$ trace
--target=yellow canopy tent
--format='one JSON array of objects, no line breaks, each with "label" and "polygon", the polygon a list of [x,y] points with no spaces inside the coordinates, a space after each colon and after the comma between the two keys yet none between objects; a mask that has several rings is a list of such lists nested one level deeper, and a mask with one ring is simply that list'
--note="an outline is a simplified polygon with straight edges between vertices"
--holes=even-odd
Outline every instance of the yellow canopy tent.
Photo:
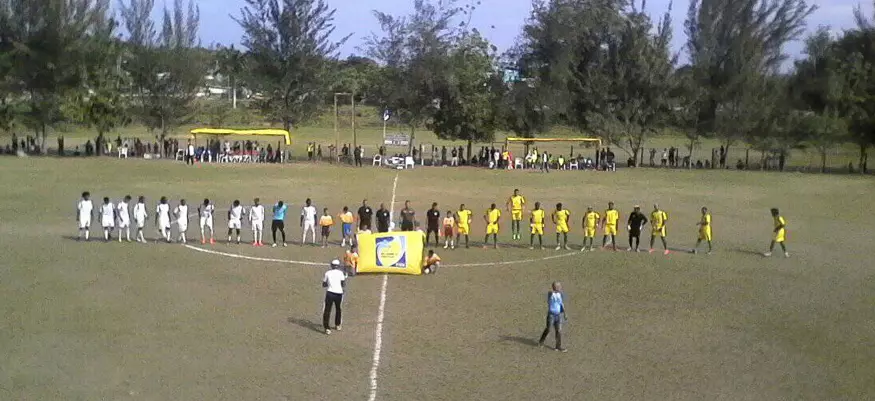
[{"label": "yellow canopy tent", "polygon": [[228,135],[251,136],[283,136],[287,146],[291,145],[290,133],[288,131],[281,129],[247,129],[243,130],[216,128],[197,128],[190,131],[196,142],[197,135],[209,135],[224,136]]}]

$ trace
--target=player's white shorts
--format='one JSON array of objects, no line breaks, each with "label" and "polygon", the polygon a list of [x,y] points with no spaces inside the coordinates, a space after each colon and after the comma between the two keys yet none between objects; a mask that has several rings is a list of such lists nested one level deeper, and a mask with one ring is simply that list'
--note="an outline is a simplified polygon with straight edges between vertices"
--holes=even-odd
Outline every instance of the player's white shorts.
[{"label": "player's white shorts", "polygon": [[136,223],[138,228],[140,229],[144,228],[146,223],[145,219],[135,218]]},{"label": "player's white shorts", "polygon": [[263,221],[252,221],[251,224],[253,230],[256,230],[263,231]]},{"label": "player's white shorts", "polygon": [[91,217],[89,216],[80,216],[79,219],[79,228],[82,229],[89,228],[91,224]]},{"label": "player's white shorts", "polygon": [[106,228],[112,228],[116,225],[115,224],[114,218],[107,217],[103,217],[102,220],[102,226]]},{"label": "player's white shorts", "polygon": [[241,229],[241,221],[237,219],[233,219],[228,221],[228,228],[231,229]]},{"label": "player's white shorts", "polygon": [[201,217],[200,220],[200,227],[207,227],[211,229],[212,231],[213,227],[213,219],[209,218]]},{"label": "player's white shorts", "polygon": [[182,232],[183,232],[187,231],[188,223],[187,221],[183,220],[179,220],[177,223],[179,231]]},{"label": "player's white shorts", "polygon": [[128,228],[130,225],[130,221],[129,219],[121,218],[123,219],[119,219],[118,226],[120,228]]},{"label": "player's white shorts", "polygon": [[171,224],[170,223],[169,219],[165,219],[161,218],[163,219],[159,219],[158,226],[160,228],[166,229],[170,229]]},{"label": "player's white shorts", "polygon": [[312,231],[315,232],[315,221],[305,221],[304,224],[304,229],[303,227],[304,232]]}]

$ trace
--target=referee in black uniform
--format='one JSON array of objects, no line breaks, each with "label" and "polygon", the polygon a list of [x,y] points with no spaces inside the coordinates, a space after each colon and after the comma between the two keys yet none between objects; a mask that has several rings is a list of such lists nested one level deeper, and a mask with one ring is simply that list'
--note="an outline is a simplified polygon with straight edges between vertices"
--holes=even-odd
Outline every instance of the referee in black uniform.
[{"label": "referee in black uniform", "polygon": [[362,201],[362,205],[357,212],[358,216],[359,228],[361,230],[371,230],[373,226],[372,225],[372,221],[373,211],[367,203],[367,199]]},{"label": "referee in black uniform", "polygon": [[433,203],[431,208],[426,213],[427,217],[426,246],[428,243],[431,235],[433,232],[435,239],[435,245],[436,247],[440,246],[439,241],[440,241],[439,234],[440,217],[441,215],[438,209],[438,203]]},{"label": "referee in black uniform", "polygon": [[636,205],[633,211],[628,218],[627,227],[629,234],[629,247],[628,251],[632,251],[639,252],[641,230],[645,224],[647,224],[648,220],[640,210],[640,206]]}]

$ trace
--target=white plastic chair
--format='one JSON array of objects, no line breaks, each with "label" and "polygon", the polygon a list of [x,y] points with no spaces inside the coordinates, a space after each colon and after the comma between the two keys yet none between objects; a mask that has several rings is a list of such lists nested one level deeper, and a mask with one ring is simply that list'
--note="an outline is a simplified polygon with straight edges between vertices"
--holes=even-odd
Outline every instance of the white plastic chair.
[{"label": "white plastic chair", "polygon": [[127,146],[123,146],[118,149],[118,157],[121,158],[128,158],[128,148]]},{"label": "white plastic chair", "polygon": [[186,152],[186,150],[182,149],[178,149],[175,156],[175,160],[184,160]]},{"label": "white plastic chair", "polygon": [[579,170],[579,163],[576,159],[569,162],[569,169],[572,170]]},{"label": "white plastic chair", "polygon": [[382,156],[378,154],[375,154],[372,160],[372,166],[381,166],[383,162]]},{"label": "white plastic chair", "polygon": [[405,159],[404,164],[404,168],[407,169],[407,168],[411,168],[411,169],[415,167],[415,161],[412,156],[406,156]]},{"label": "white plastic chair", "polygon": [[522,169],[524,168],[524,164],[522,159],[517,157],[514,161],[514,169]]}]

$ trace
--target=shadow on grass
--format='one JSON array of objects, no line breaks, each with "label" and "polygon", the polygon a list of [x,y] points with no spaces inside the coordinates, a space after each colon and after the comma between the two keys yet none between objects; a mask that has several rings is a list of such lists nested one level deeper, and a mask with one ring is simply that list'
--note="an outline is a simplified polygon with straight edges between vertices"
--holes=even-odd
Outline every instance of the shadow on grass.
[{"label": "shadow on grass", "polygon": [[290,317],[286,320],[290,323],[292,323],[304,328],[320,333],[322,333],[324,330],[321,324],[307,319],[303,319],[292,317]]},{"label": "shadow on grass", "polygon": [[503,335],[499,336],[500,342],[512,342],[528,346],[534,347],[538,346],[538,342],[531,338],[527,337],[515,336]]}]

